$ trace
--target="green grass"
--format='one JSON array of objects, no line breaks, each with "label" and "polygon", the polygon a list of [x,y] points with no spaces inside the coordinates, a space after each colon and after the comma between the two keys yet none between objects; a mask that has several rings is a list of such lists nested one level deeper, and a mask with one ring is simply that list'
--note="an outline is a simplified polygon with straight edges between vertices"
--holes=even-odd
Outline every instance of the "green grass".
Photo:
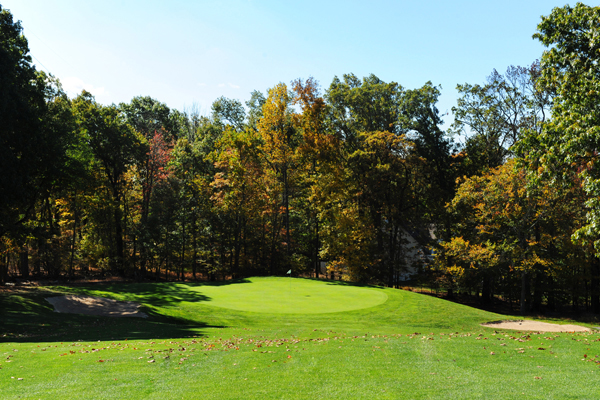
[{"label": "green grass", "polygon": [[368,308],[384,303],[388,297],[384,292],[367,288],[346,285],[332,284],[317,284],[313,281],[300,279],[260,278],[255,278],[250,281],[227,285],[206,285],[193,287],[192,289],[208,299],[207,304],[213,306],[243,311],[283,314],[313,314],[328,313]]},{"label": "green grass", "polygon": [[[0,399],[117,399],[173,399],[354,398],[459,399],[471,398],[600,399],[600,370],[596,361],[600,352],[600,336],[596,333],[562,334],[495,331],[478,324],[507,317],[407,291],[305,279],[275,278],[253,278],[245,280],[207,284],[182,283],[112,284],[23,290],[0,295]],[[65,292],[96,295],[141,302],[150,319],[106,318],[54,313],[44,298]]]}]

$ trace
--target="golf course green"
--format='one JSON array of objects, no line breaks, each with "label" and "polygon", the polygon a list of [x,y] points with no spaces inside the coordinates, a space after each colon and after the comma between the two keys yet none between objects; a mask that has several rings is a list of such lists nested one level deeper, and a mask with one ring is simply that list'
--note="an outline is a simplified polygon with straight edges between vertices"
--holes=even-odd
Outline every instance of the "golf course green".
[{"label": "golf course green", "polygon": [[[414,399],[595,399],[600,398],[600,336],[598,332],[564,333],[513,331],[482,327],[480,323],[520,317],[500,315],[409,291],[320,280],[283,277],[279,278],[252,278],[220,282],[107,283],[67,286],[5,288],[0,293],[0,399],[118,399]],[[149,318],[110,317],[56,312],[46,298],[65,294],[89,295],[138,302]],[[582,323],[577,321],[549,321],[559,323]]]},{"label": "golf course green", "polygon": [[206,285],[193,287],[192,290],[210,298],[208,305],[236,310],[267,313],[298,314],[314,314],[340,312],[372,307],[385,302],[388,297],[385,292],[351,285],[332,284],[324,281],[303,279],[259,278],[251,278],[239,283],[227,285]]}]

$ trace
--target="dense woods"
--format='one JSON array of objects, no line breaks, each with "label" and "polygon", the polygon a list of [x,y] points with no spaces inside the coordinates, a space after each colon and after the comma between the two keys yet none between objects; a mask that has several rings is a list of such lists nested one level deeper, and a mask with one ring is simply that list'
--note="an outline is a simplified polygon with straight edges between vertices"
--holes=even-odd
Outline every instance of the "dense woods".
[{"label": "dense woods", "polygon": [[276,84],[265,92],[254,91],[247,103],[222,97],[214,101],[210,115],[175,110],[150,97],[134,97],[129,103],[102,105],[87,91],[69,99],[56,78],[34,69],[22,28],[7,9],[0,12],[0,284],[15,279],[117,275],[134,279],[224,279],[258,275],[283,275],[291,269],[294,274],[402,286],[408,277],[447,290],[450,297],[459,293],[478,293],[482,302],[491,302],[495,295],[519,306],[522,313],[566,306],[600,312],[600,170],[597,164],[600,141],[600,78],[598,28],[600,9],[579,4],[556,9],[539,24],[535,37],[549,49],[528,67],[510,67],[504,74],[494,70],[483,84],[461,83],[452,125],[446,132],[436,104],[441,90],[429,81],[418,89],[408,89],[395,82],[385,82],[374,75],[361,78],[349,73],[335,78],[324,90],[311,78]]}]

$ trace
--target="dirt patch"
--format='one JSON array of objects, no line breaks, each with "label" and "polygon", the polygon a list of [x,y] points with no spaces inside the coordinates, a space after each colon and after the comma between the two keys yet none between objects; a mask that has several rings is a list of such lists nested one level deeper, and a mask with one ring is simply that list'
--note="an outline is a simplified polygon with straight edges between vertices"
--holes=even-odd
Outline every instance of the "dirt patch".
[{"label": "dirt patch", "polygon": [[51,297],[45,299],[54,306],[55,312],[115,317],[136,317],[147,318],[148,315],[139,311],[140,305],[134,302],[124,301],[118,301],[111,299],[91,296],[75,295],[67,295],[63,296]]},{"label": "dirt patch", "polygon": [[481,324],[482,326],[491,328],[504,329],[528,331],[551,332],[584,332],[591,331],[591,329],[582,326],[569,324],[563,325],[536,321],[524,320],[516,320],[511,321],[498,321]]}]

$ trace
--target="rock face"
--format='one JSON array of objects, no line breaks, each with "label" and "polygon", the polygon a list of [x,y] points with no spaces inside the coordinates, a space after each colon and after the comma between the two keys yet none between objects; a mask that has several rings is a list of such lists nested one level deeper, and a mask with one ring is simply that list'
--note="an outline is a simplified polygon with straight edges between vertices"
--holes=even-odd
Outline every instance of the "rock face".
[{"label": "rock face", "polygon": [[506,329],[528,331],[555,332],[582,332],[591,331],[590,329],[582,326],[569,324],[563,325],[549,323],[536,321],[524,320],[513,321],[498,321],[482,324],[481,325],[485,327],[501,329]]},{"label": "rock face", "polygon": [[47,298],[45,299],[54,306],[55,312],[66,313],[82,314],[99,316],[122,317],[134,317],[147,318],[148,315],[139,311],[140,305],[134,302],[124,301],[118,301],[111,299],[91,296],[75,295],[67,295]]}]

